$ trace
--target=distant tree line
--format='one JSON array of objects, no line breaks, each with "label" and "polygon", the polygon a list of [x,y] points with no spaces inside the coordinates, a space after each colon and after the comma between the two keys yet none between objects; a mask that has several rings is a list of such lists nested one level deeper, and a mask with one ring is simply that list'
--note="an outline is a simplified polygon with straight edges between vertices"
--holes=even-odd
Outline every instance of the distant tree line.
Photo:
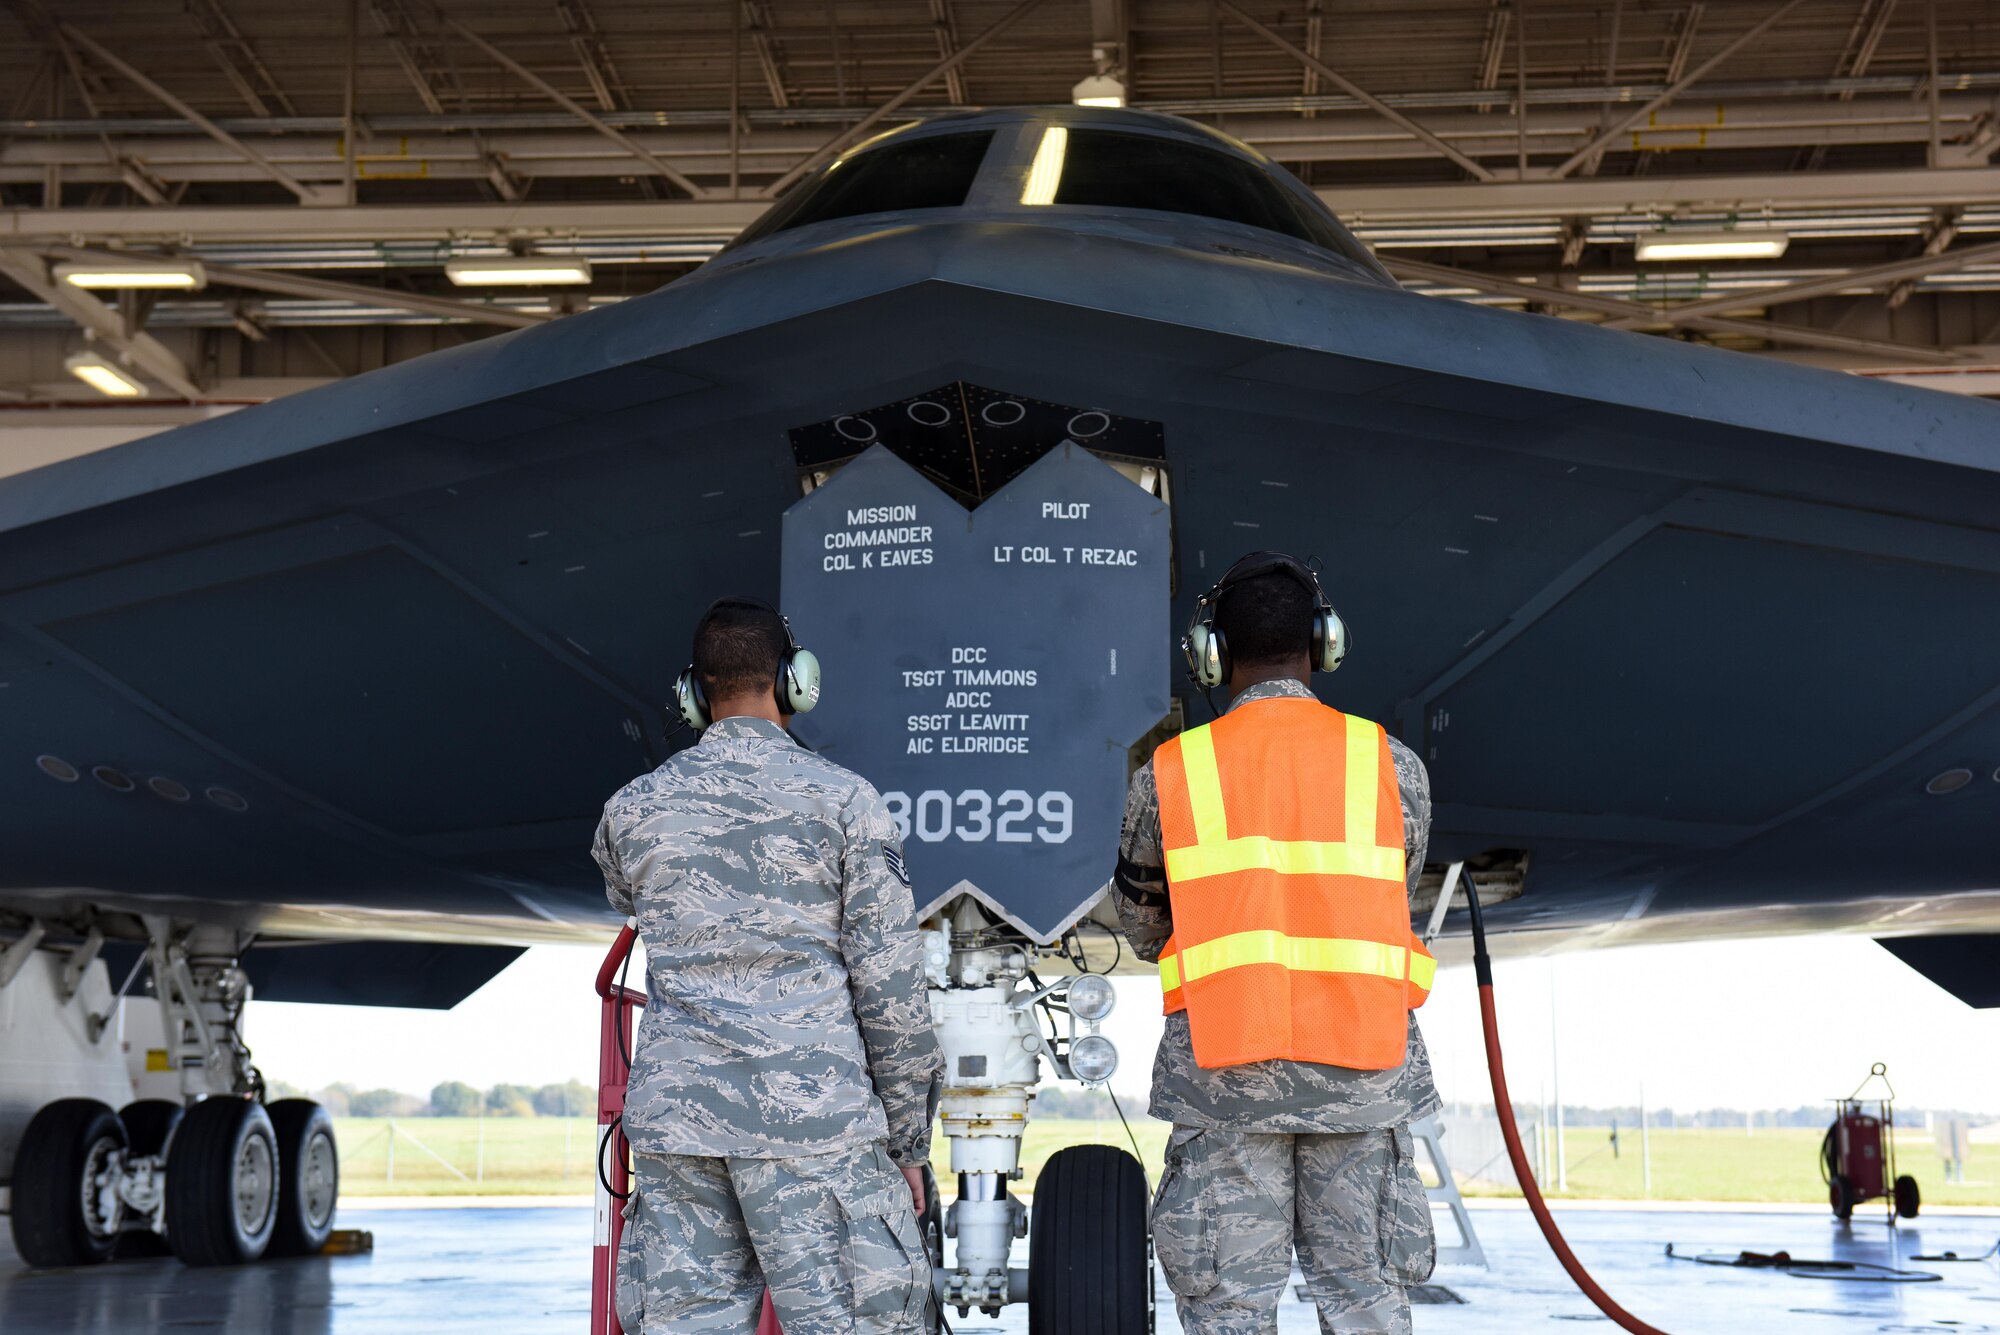
[{"label": "distant tree line", "polygon": [[361,1089],[344,1081],[309,1093],[277,1081],[272,1087],[271,1097],[311,1097],[326,1107],[332,1115],[357,1117],[488,1116],[521,1117],[595,1115],[596,1088],[575,1079],[565,1083],[536,1086],[502,1083],[483,1090],[461,1081],[447,1081],[434,1086],[428,1098],[387,1088]]},{"label": "distant tree line", "polygon": [[[1669,1107],[1651,1107],[1645,1110],[1646,1124],[1655,1129],[1750,1129],[1777,1128],[1824,1129],[1833,1119],[1833,1106],[1831,1102],[1781,1109],[1714,1108],[1682,1112]],[[1564,1104],[1562,1109],[1565,1125],[1638,1127],[1642,1112],[1637,1104],[1606,1107]],[[1898,1126],[1922,1128],[1927,1118],[1964,1120],[1976,1125],[1993,1120],[1995,1115],[1902,1107],[1895,1109]],[[1553,1109],[1536,1103],[1516,1100],[1514,1105],[1517,1122],[1523,1125],[1553,1119]],[[1493,1105],[1447,1102],[1442,1115],[1447,1125],[1454,1116],[1491,1117]]]}]

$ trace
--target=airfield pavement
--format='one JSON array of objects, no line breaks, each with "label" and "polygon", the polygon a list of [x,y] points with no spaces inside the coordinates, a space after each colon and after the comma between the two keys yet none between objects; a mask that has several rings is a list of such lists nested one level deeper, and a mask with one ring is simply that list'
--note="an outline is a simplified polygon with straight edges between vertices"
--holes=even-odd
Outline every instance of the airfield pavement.
[{"label": "airfield pavement", "polygon": [[[9,1335],[128,1335],[134,1332],[209,1331],[232,1335],[389,1335],[478,1332],[482,1335],[582,1335],[587,1321],[590,1214],[577,1206],[402,1208],[361,1201],[342,1209],[339,1224],[375,1233],[374,1254],[198,1271],[170,1259],[120,1262],[86,1271],[27,1273],[0,1232],[0,1330]],[[1937,1282],[1896,1285],[1701,1267],[1665,1258],[1665,1243],[1703,1251],[1790,1250],[1796,1257],[1902,1263],[1913,1254],[1949,1250],[1976,1256],[2000,1239],[2000,1214],[1939,1214],[1891,1230],[1874,1214],[1845,1228],[1814,1212],[1603,1208],[1562,1209],[1560,1218],[1587,1265],[1626,1307],[1674,1335],[1919,1333],[1959,1335],[2000,1332],[2000,1263],[1907,1264],[1943,1275]],[[1505,1335],[1600,1318],[1558,1270],[1524,1209],[1511,1205],[1475,1209],[1475,1224],[1493,1268],[1441,1267],[1435,1281],[1464,1302],[1416,1307],[1418,1335]],[[1024,1335],[1026,1310],[1011,1309],[1000,1318],[952,1318],[957,1335]],[[1311,1310],[1291,1293],[1280,1308],[1279,1335],[1306,1335],[1317,1328]],[[1181,1331],[1163,1282],[1159,1284],[1159,1335]]]}]

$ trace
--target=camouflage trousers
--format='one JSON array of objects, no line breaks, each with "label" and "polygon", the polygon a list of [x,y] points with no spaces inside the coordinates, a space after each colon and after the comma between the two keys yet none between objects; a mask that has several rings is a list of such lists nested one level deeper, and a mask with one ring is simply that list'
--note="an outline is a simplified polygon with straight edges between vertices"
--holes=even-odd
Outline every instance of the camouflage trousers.
[{"label": "camouflage trousers", "polygon": [[626,1227],[617,1264],[615,1304],[626,1335],[753,1335],[767,1286],[786,1335],[922,1335],[930,1308],[931,1273],[906,1180],[878,1141],[823,1155],[766,1159],[636,1155],[634,1196],[625,1205]]},{"label": "camouflage trousers", "polygon": [[1272,1134],[1176,1126],[1168,1143],[1165,1172],[1154,1205],[1155,1246],[1187,1335],[1269,1335],[1276,1330],[1276,1310],[1290,1276],[1294,1247],[1324,1335],[1411,1335],[1407,1287],[1428,1279],[1435,1260],[1435,1238],[1408,1126],[1350,1134]]}]

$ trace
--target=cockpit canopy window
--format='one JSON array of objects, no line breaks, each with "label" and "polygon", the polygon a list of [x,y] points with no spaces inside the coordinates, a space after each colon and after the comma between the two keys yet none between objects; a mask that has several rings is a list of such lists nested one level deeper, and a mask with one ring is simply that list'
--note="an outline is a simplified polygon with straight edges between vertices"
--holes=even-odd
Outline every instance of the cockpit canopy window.
[{"label": "cockpit canopy window", "polygon": [[989,129],[899,139],[854,155],[789,196],[738,238],[739,245],[777,232],[832,219],[886,211],[963,206],[995,132]]},{"label": "cockpit canopy window", "polygon": [[1229,153],[1161,136],[1071,128],[1054,204],[1154,210],[1208,217],[1276,232],[1333,251],[1372,270],[1375,264],[1362,247],[1316,209],[1250,162]]}]

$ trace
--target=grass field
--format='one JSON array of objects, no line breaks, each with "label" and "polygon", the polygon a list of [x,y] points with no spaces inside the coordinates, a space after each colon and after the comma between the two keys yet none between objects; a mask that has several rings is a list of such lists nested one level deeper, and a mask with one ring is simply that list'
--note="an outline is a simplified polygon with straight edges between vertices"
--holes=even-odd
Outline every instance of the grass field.
[{"label": "grass field", "polygon": [[[1653,1129],[1650,1134],[1652,1199],[1819,1203],[1828,1199],[1818,1160],[1823,1130],[1759,1128],[1753,1136],[1739,1129]],[[1647,1197],[1640,1139],[1634,1128],[1622,1128],[1619,1155],[1612,1157],[1608,1127],[1570,1127],[1565,1137],[1568,1192],[1547,1192],[1576,1199],[1641,1199]],[[1974,1146],[1963,1184],[1947,1184],[1932,1136],[1919,1130],[1899,1131],[1896,1146],[1899,1171],[1916,1177],[1926,1204],[2000,1205],[2000,1146]],[[1517,1195],[1481,1183],[1466,1189],[1467,1195]],[[1476,1165],[1454,1164],[1461,1172]]]},{"label": "grass field", "polygon": [[[337,1119],[344,1194],[348,1196],[585,1194],[591,1190],[596,1127],[586,1118],[424,1118],[395,1119],[393,1180],[390,1171],[390,1119]],[[1759,1129],[1753,1136],[1738,1130],[1658,1129],[1651,1131],[1652,1199],[1821,1203],[1827,1198],[1816,1163],[1820,1134],[1817,1130]],[[1568,1193],[1549,1192],[1573,1199],[1641,1199],[1647,1197],[1638,1135],[1627,1128],[1616,1159],[1608,1149],[1608,1127],[1571,1127],[1567,1133]],[[1930,1136],[1906,1131],[1897,1138],[1900,1167],[1918,1178],[1926,1204],[2000,1205],[2000,1146],[1975,1146],[1964,1185],[1947,1185]],[[1029,1186],[1048,1157],[1067,1145],[1093,1142],[1129,1145],[1120,1122],[1044,1118],[1030,1123],[1022,1152]],[[1156,1182],[1169,1127],[1144,1117],[1131,1121],[1147,1171]],[[941,1177],[949,1175],[948,1143],[939,1135],[933,1162]],[[1479,1182],[1467,1188],[1468,1195],[1512,1195]]]},{"label": "grass field", "polygon": [[[590,1118],[336,1118],[344,1196],[582,1194],[591,1191],[596,1129]],[[1030,1124],[1023,1157],[1030,1184],[1050,1154],[1067,1145],[1096,1142],[1128,1145],[1118,1121],[1043,1119]],[[1162,1123],[1139,1117],[1131,1123],[1149,1172],[1157,1178],[1169,1128]],[[949,1143],[937,1136],[934,1163],[941,1177],[949,1173]],[[390,1148],[392,1123],[395,1129],[392,1175]]]},{"label": "grass field", "polygon": [[[586,1194],[591,1192],[596,1131],[592,1118],[419,1117],[411,1118],[336,1118],[343,1196],[418,1195],[527,1195]],[[394,1128],[393,1169],[390,1127]]]}]

